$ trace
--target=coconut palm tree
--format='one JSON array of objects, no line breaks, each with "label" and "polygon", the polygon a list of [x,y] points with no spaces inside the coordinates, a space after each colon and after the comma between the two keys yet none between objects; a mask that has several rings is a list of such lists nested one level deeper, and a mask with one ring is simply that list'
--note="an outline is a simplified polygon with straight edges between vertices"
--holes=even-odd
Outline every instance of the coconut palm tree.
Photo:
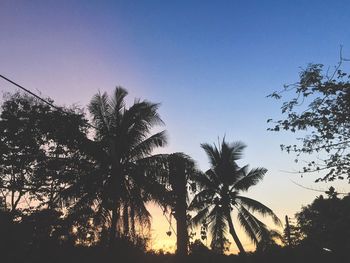
[{"label": "coconut palm tree", "polygon": [[263,177],[267,171],[265,168],[256,168],[249,170],[248,166],[240,167],[236,163],[242,156],[245,146],[242,142],[237,142],[230,144],[223,140],[220,146],[205,144],[201,144],[201,146],[209,157],[211,168],[205,173],[197,176],[196,181],[200,189],[190,204],[189,209],[197,212],[192,221],[194,225],[204,224],[208,226],[212,237],[211,248],[223,253],[227,241],[226,236],[228,230],[242,255],[245,254],[245,250],[237,234],[235,226],[232,218],[233,212],[236,212],[238,221],[243,228],[250,239],[257,245],[265,242],[267,243],[271,241],[271,233],[265,224],[256,217],[253,213],[255,212],[263,216],[270,216],[275,224],[280,225],[281,222],[271,209],[256,200],[242,196],[241,193],[246,191],[252,186],[256,185]]},{"label": "coconut palm tree", "polygon": [[114,94],[110,98],[106,93],[102,94],[99,93],[94,96],[90,103],[89,108],[96,131],[95,134],[95,140],[98,144],[99,152],[100,159],[103,151],[105,174],[97,179],[99,182],[96,196],[101,199],[100,206],[101,210],[109,210],[111,215],[110,221],[109,240],[111,246],[116,236],[132,236],[135,232],[135,224],[146,225],[150,224],[150,215],[145,206],[145,203],[152,199],[152,194],[147,190],[152,188],[153,181],[146,176],[146,170],[151,159],[153,150],[166,144],[166,137],[165,130],[152,135],[151,130],[157,125],[162,125],[163,123],[158,113],[159,104],[152,103],[147,101],[135,100],[134,104],[128,108],[126,105],[125,99],[128,93],[124,88],[116,87]]},{"label": "coconut palm tree", "polygon": [[166,197],[162,203],[165,208],[170,208],[176,220],[176,227],[177,247],[176,254],[181,258],[187,255],[189,242],[188,227],[188,196],[191,179],[197,176],[199,172],[196,167],[195,163],[191,157],[180,152],[167,155],[163,155],[162,167],[158,167],[157,172],[161,173],[159,177],[161,184],[165,186],[166,192],[162,194]]},{"label": "coconut palm tree", "polygon": [[186,256],[188,252],[189,238],[188,234],[187,213],[187,206],[188,208],[187,199],[187,190],[190,177],[195,171],[196,173],[194,162],[190,157],[183,154],[178,153],[169,155],[168,159],[169,169],[169,181],[172,189],[174,200],[172,207],[176,221],[177,231],[177,255],[181,257]]},{"label": "coconut palm tree", "polygon": [[[153,178],[152,190],[148,191],[152,193],[152,197],[164,211],[164,213],[169,212],[176,219],[176,231],[172,228],[176,235],[177,241],[177,246],[176,255],[182,258],[187,255],[189,242],[188,227],[188,203],[190,190],[193,185],[193,178],[196,178],[200,172],[197,168],[193,159],[189,156],[180,152],[169,154],[163,154],[155,156],[151,161],[151,165],[152,169],[147,169],[148,176]],[[167,233],[171,234],[171,231]]]}]

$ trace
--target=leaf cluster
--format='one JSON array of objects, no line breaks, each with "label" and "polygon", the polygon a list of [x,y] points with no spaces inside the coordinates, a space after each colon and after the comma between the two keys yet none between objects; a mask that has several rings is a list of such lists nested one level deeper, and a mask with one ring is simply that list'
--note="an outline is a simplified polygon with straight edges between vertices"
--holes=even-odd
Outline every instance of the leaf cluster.
[{"label": "leaf cluster", "polygon": [[282,103],[281,110],[283,118],[279,120],[268,120],[272,125],[268,130],[277,132],[282,131],[289,131],[293,133],[301,130],[305,135],[298,139],[301,144],[287,145],[281,145],[281,149],[289,153],[294,152],[299,157],[303,154],[315,154],[321,156],[318,160],[314,160],[307,163],[303,168],[301,172],[309,172],[325,170],[326,174],[318,180],[330,180],[348,178],[350,181],[350,154],[349,150],[350,136],[350,75],[343,71],[341,67],[342,63],[339,63],[332,74],[324,70],[323,64],[311,64],[305,69],[300,72],[299,78],[298,82],[290,85],[286,85],[282,91],[270,94],[269,97],[277,99],[288,98]]}]

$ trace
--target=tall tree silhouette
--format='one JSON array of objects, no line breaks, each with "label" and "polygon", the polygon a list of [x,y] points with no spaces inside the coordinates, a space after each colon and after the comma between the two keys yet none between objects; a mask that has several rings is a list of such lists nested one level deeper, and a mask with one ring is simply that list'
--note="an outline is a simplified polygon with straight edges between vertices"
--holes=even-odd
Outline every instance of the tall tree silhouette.
[{"label": "tall tree silhouette", "polygon": [[141,224],[149,224],[150,215],[145,206],[145,203],[152,198],[146,190],[150,182],[145,176],[145,169],[147,169],[152,152],[156,147],[164,146],[166,143],[166,136],[164,131],[151,135],[151,130],[157,125],[162,125],[163,123],[158,113],[159,104],[152,103],[147,101],[136,100],[132,106],[127,108],[125,100],[128,93],[124,88],[116,87],[114,94],[110,98],[106,93],[102,94],[96,94],[91,101],[89,107],[96,130],[95,139],[103,150],[108,160],[108,169],[103,178],[101,188],[102,206],[112,212],[109,234],[109,241],[112,246],[116,235],[120,236],[122,230],[124,235],[128,235],[135,232],[135,221]]},{"label": "tall tree silhouette", "polygon": [[215,145],[203,144],[201,146],[205,151],[209,158],[211,168],[204,174],[195,179],[201,190],[196,194],[189,207],[192,210],[197,211],[197,214],[192,218],[192,222],[196,225],[203,223],[208,224],[212,237],[211,248],[223,253],[227,240],[225,236],[228,229],[241,254],[245,254],[245,250],[238,236],[231,216],[233,211],[236,210],[238,220],[248,236],[256,245],[263,243],[269,243],[271,240],[271,233],[265,224],[255,217],[252,212],[256,212],[264,216],[270,216],[275,224],[280,225],[280,221],[271,209],[256,200],[240,195],[240,192],[246,191],[252,186],[256,185],[263,177],[267,170],[264,168],[256,168],[249,170],[247,165],[241,168],[235,162],[241,158],[245,145],[240,142],[229,144],[224,139],[219,147]]},{"label": "tall tree silhouette", "polygon": [[176,253],[180,258],[186,256],[188,253],[189,238],[188,231],[188,216],[187,212],[188,208],[188,195],[191,181],[196,177],[199,171],[196,167],[195,162],[190,158],[192,157],[179,152],[178,153],[159,155],[158,164],[156,171],[159,175],[157,178],[161,185],[165,186],[162,198],[161,196],[159,200],[162,205],[170,208],[176,220],[177,248]]},{"label": "tall tree silhouette", "polygon": [[173,209],[174,209],[177,228],[177,251],[178,256],[182,257],[188,254],[188,247],[189,239],[188,235],[187,214],[187,188],[188,180],[190,175],[194,170],[194,164],[192,160],[187,156],[180,154],[173,154],[169,156],[169,162],[170,182],[172,186],[174,195],[174,202]]}]

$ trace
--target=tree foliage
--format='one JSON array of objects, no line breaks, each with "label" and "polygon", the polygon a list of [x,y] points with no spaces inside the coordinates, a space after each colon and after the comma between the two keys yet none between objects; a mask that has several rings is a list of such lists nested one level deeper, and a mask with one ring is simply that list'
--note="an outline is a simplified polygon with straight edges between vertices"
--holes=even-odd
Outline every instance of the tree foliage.
[{"label": "tree foliage", "polygon": [[[123,248],[129,249],[130,243],[145,250],[147,238],[142,230],[150,230],[151,216],[146,203],[154,202],[171,211],[177,221],[177,255],[186,256],[188,251],[189,208],[197,212],[191,222],[202,225],[202,236],[206,237],[207,228],[211,233],[212,239],[211,246],[214,251],[221,253],[229,248],[227,233],[232,235],[241,252],[245,251],[236,233],[231,214],[236,210],[240,224],[259,249],[264,250],[271,242],[275,233],[254,215],[270,216],[276,224],[280,223],[273,211],[259,202],[240,195],[262,180],[267,169],[262,168],[248,169],[248,165],[240,168],[236,162],[241,158],[245,146],[241,143],[228,144],[224,140],[220,146],[202,145],[210,160],[211,168],[205,173],[200,172],[191,158],[183,153],[154,155],[154,149],[166,145],[167,137],[164,131],[154,132],[154,127],[164,124],[158,113],[159,104],[137,99],[129,108],[126,104],[127,91],[119,86],[112,95],[96,93],[89,105],[93,125],[88,124],[83,110],[76,108],[53,108],[36,99],[20,93],[5,95],[0,114],[0,219],[0,243],[4,248],[17,247],[25,251],[36,251],[38,257],[41,250],[50,254],[54,248],[81,246],[103,247],[108,244],[119,248],[118,253],[123,253]],[[14,254],[10,256],[12,262],[17,256],[20,263],[26,257]],[[190,194],[196,195],[189,207]]]},{"label": "tree foliage", "polygon": [[286,225],[283,231],[282,241],[285,246],[291,247],[293,248],[299,245],[301,242],[303,238],[303,235],[301,231],[300,232],[300,227],[293,222],[289,221],[288,224],[289,225]]},{"label": "tree foliage", "polygon": [[127,237],[131,239],[137,238],[137,227],[150,228],[150,214],[146,207],[147,202],[153,200],[157,194],[154,190],[156,180],[151,177],[152,173],[147,173],[156,157],[152,156],[153,150],[166,144],[166,135],[164,130],[153,134],[152,129],[158,125],[164,124],[158,113],[159,104],[137,100],[128,108],[125,101],[128,91],[118,86],[110,97],[105,93],[95,95],[89,104],[89,108],[95,128],[94,140],[90,142],[95,148],[93,154],[100,168],[88,181],[82,182],[81,186],[86,194],[80,197],[79,205],[83,207],[87,205],[89,207],[93,206],[108,227],[110,232],[109,236],[110,244],[118,237]]},{"label": "tree foliage", "polygon": [[303,236],[301,243],[303,246],[315,247],[321,250],[325,248],[334,252],[344,253],[349,251],[350,247],[350,196],[346,196],[343,198],[338,198],[332,191],[327,197],[319,196],[310,205],[303,207],[301,211],[296,214],[297,222],[297,226],[300,232]]},{"label": "tree foliage", "polygon": [[165,190],[163,194],[163,198],[160,199],[165,201],[161,202],[165,209],[165,210],[170,207],[171,210],[170,214],[175,216],[176,222],[176,226],[177,248],[176,252],[179,257],[185,256],[188,254],[189,240],[189,236],[188,232],[189,224],[188,219],[190,215],[188,213],[188,204],[189,194],[193,189],[194,180],[200,172],[196,167],[194,160],[190,157],[182,153],[174,153],[167,155],[162,155],[162,161],[158,163],[157,170],[159,174],[158,179],[160,180],[160,184],[164,186]]},{"label": "tree foliage", "polygon": [[240,142],[230,144],[223,140],[220,146],[205,144],[201,145],[209,157],[211,167],[205,174],[199,174],[195,180],[199,190],[190,204],[189,208],[197,213],[192,219],[193,225],[204,224],[208,228],[212,237],[211,245],[212,249],[221,253],[227,249],[228,241],[226,237],[228,232],[231,234],[238,248],[242,254],[246,254],[244,248],[235,230],[236,226],[233,222],[232,218],[232,214],[235,209],[238,221],[245,231],[247,235],[258,247],[262,249],[271,243],[274,231],[269,230],[267,226],[253,214],[256,213],[265,216],[271,217],[275,224],[280,225],[280,221],[271,209],[256,200],[241,195],[253,186],[260,182],[267,171],[265,168],[259,168],[249,169],[248,166],[239,167],[237,162],[242,156],[245,145]]},{"label": "tree foliage", "polygon": [[0,164],[1,173],[0,180],[0,188],[6,207],[13,215],[17,214],[25,208],[30,209],[34,202],[39,207],[48,207],[53,208],[62,206],[63,191],[75,182],[81,171],[83,158],[80,154],[79,148],[86,134],[87,123],[82,114],[75,109],[66,109],[62,111],[55,110],[35,99],[20,93],[7,94],[1,109],[0,120],[0,151],[1,155]]},{"label": "tree foliage", "polygon": [[35,250],[58,247],[64,244],[72,245],[90,241],[93,237],[86,217],[73,215],[68,204],[74,202],[74,198],[66,191],[71,187],[76,184],[80,177],[84,177],[92,169],[90,158],[82,151],[84,143],[87,139],[87,122],[83,114],[79,109],[71,108],[54,109],[40,101],[21,93],[5,94],[0,116],[0,168],[1,214],[0,231],[5,240],[1,240],[2,247]]},{"label": "tree foliage", "polygon": [[281,149],[287,152],[295,152],[298,157],[302,154],[315,154],[319,157],[308,162],[301,172],[309,172],[325,170],[326,174],[318,180],[327,180],[342,179],[346,176],[350,181],[350,153],[349,149],[350,139],[350,75],[342,70],[342,60],[331,75],[328,70],[325,70],[323,64],[311,64],[305,69],[300,72],[299,81],[290,85],[285,85],[282,91],[273,93],[268,96],[279,100],[285,98],[286,100],[281,107],[283,118],[276,121],[269,119],[268,122],[274,123],[274,127],[267,129],[271,131],[281,131],[283,130],[293,132],[302,131],[304,135],[299,140],[301,144],[287,145],[281,144]]}]

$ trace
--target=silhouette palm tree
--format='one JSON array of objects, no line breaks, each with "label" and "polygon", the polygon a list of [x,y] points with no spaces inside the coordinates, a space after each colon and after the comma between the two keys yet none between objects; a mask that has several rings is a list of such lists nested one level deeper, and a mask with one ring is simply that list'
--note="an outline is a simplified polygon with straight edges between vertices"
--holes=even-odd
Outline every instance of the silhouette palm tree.
[{"label": "silhouette palm tree", "polygon": [[128,236],[135,234],[135,224],[150,225],[150,215],[145,206],[146,202],[152,199],[152,194],[148,190],[152,184],[152,178],[148,178],[146,171],[151,163],[152,153],[154,149],[165,145],[167,141],[165,131],[158,132],[152,135],[150,130],[157,125],[162,125],[163,122],[157,112],[159,105],[146,101],[135,100],[134,104],[127,109],[125,99],[128,94],[126,90],[118,86],[114,93],[110,98],[106,93],[102,94],[99,93],[94,96],[89,105],[89,110],[92,116],[93,122],[96,128],[95,141],[98,142],[100,151],[95,151],[99,154],[103,152],[108,161],[104,163],[107,172],[100,179],[101,183],[99,187],[101,202],[101,207],[111,212],[109,235],[109,244],[112,245],[116,237],[121,235]]},{"label": "silhouette palm tree", "polygon": [[200,189],[190,204],[189,209],[197,212],[191,221],[195,225],[204,224],[208,225],[212,238],[211,247],[216,250],[222,253],[224,251],[227,240],[225,237],[228,229],[241,254],[245,254],[244,248],[236,232],[232,218],[232,214],[235,210],[239,222],[250,239],[257,245],[265,242],[267,243],[271,241],[271,233],[265,224],[252,214],[256,212],[264,216],[270,216],[275,224],[281,225],[281,222],[271,209],[256,200],[243,196],[239,193],[246,191],[252,186],[257,184],[263,177],[267,170],[264,168],[257,168],[250,170],[245,166],[241,168],[235,162],[241,158],[245,145],[240,142],[229,144],[223,140],[220,146],[205,144],[201,144],[209,158],[211,167],[207,172],[196,177],[196,182]]},{"label": "silhouette palm tree", "polygon": [[187,213],[187,187],[189,178],[195,171],[195,166],[193,161],[190,157],[183,154],[172,154],[168,157],[169,167],[170,183],[172,187],[174,199],[173,208],[176,221],[177,229],[177,250],[176,252],[178,256],[182,257],[187,255],[188,251],[189,238],[188,234]]},{"label": "silhouette palm tree", "polygon": [[[187,155],[179,152],[162,156],[163,160],[158,163],[162,166],[157,168],[157,172],[161,175],[157,177],[160,179],[159,183],[165,187],[165,192],[163,192],[163,196],[159,199],[161,204],[165,207],[170,207],[176,220],[177,249],[176,253],[180,258],[186,256],[188,252],[189,239],[188,232],[188,216],[187,212],[188,206],[188,189],[190,186],[191,179],[199,172],[196,167],[195,162]],[[160,200],[163,199],[163,202]]]}]

